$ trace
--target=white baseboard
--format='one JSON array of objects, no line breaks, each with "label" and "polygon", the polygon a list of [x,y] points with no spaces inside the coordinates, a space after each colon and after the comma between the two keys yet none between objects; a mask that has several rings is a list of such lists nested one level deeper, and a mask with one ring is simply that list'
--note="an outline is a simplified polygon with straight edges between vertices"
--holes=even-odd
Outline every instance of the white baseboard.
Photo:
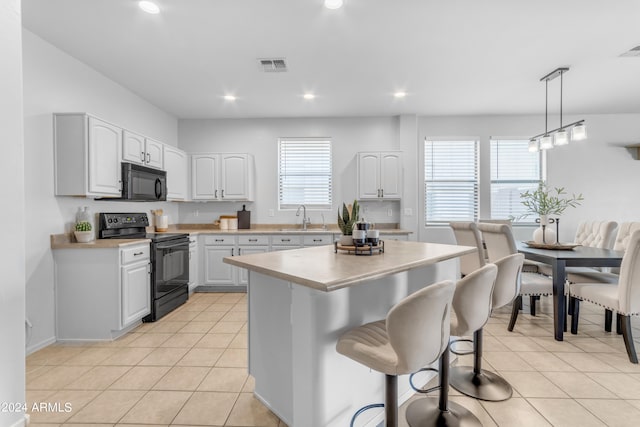
[{"label": "white baseboard", "polygon": [[55,337],[51,337],[39,343],[27,347],[26,352],[26,356],[35,352],[56,342],[56,338]]}]

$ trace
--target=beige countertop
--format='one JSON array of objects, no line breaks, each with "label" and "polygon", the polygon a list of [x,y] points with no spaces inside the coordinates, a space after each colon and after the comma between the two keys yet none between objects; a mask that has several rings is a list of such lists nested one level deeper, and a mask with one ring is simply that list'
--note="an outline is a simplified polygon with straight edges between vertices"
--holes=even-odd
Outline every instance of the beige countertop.
[{"label": "beige countertop", "polygon": [[[186,233],[190,235],[209,234],[243,235],[248,234],[286,235],[295,234],[311,235],[330,234],[339,234],[340,230],[335,225],[331,225],[324,229],[313,226],[306,230],[298,229],[299,225],[281,224],[258,224],[249,229],[231,230],[221,230],[216,226],[212,224],[171,224],[166,233],[174,233],[179,232]],[[51,249],[75,249],[84,248],[88,249],[101,248],[108,248],[125,246],[151,241],[148,239],[97,239],[88,243],[77,243],[71,234],[50,235]],[[413,232],[396,228],[379,228],[380,235],[399,234],[408,235]],[[147,227],[148,232],[154,232],[154,227]]]},{"label": "beige countertop", "polygon": [[416,242],[394,241],[386,241],[384,253],[367,256],[357,256],[340,251],[335,254],[333,246],[323,246],[230,257],[224,258],[224,262],[236,266],[326,292],[332,291],[389,275],[461,256],[476,251],[475,247]]}]

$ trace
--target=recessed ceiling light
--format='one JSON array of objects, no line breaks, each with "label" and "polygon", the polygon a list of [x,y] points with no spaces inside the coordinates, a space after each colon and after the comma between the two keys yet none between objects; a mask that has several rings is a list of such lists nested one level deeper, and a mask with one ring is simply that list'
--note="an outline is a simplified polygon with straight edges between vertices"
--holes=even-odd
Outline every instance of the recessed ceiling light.
[{"label": "recessed ceiling light", "polygon": [[150,14],[157,14],[160,12],[160,8],[154,3],[150,1],[139,1],[138,6],[144,11]]},{"label": "recessed ceiling light", "polygon": [[403,98],[407,96],[406,92],[398,91],[400,92],[395,92],[394,95],[395,98]]},{"label": "recessed ceiling light", "polygon": [[303,98],[307,100],[311,100],[315,98],[315,95],[311,93],[305,93],[303,96]]},{"label": "recessed ceiling light", "polygon": [[324,6],[329,9],[338,9],[342,7],[343,5],[343,0],[325,0],[324,2]]},{"label": "recessed ceiling light", "polygon": [[224,99],[228,101],[235,101],[236,99],[237,98],[233,95],[224,95]]}]

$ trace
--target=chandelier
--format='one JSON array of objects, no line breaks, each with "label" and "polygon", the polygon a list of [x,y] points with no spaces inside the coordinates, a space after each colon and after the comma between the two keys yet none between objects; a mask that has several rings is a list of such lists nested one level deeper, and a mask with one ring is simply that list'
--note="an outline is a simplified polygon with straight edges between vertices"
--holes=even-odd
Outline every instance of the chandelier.
[{"label": "chandelier", "polygon": [[[563,126],[563,112],[562,108],[563,96],[563,74],[570,70],[568,67],[562,67],[554,70],[539,80],[545,82],[545,132],[530,138],[529,145],[529,152],[535,152],[542,150],[546,150],[554,147],[568,144],[570,140],[573,141],[578,141],[586,139],[587,135],[584,120],[580,120]],[[548,130],[548,82],[560,76],[560,127],[552,130]]]}]

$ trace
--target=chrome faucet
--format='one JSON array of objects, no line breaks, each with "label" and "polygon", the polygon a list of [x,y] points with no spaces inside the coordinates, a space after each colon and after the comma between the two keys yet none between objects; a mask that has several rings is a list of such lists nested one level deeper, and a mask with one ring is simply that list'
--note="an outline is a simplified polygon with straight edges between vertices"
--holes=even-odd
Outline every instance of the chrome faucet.
[{"label": "chrome faucet", "polygon": [[298,207],[298,208],[296,212],[296,216],[300,216],[300,211],[301,207],[303,209],[302,228],[303,230],[307,230],[307,225],[310,224],[310,218],[307,217],[306,210],[306,206],[303,204]]}]

